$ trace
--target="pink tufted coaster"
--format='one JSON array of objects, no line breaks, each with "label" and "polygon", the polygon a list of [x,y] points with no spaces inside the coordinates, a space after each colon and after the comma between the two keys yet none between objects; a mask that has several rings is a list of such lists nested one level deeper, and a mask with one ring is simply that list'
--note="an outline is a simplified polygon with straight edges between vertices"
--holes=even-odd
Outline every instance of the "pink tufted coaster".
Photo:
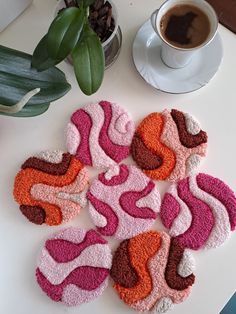
[{"label": "pink tufted coaster", "polygon": [[134,131],[134,123],[128,113],[118,105],[107,101],[100,101],[99,103],[87,105],[73,113],[71,120],[67,126],[66,135],[67,145],[68,151],[86,165],[94,166],[95,167],[105,169],[110,166],[120,162],[128,156]]},{"label": "pink tufted coaster", "polygon": [[201,174],[193,175],[172,185],[169,190],[165,195],[161,207],[160,216],[165,227],[169,229],[169,233],[182,245],[187,248],[197,250],[201,248],[215,248],[223,244],[230,234],[235,228],[236,224],[236,198],[233,191],[222,181],[207,174],[199,173]]},{"label": "pink tufted coaster", "polygon": [[111,266],[112,258],[110,249],[107,243],[96,231],[92,230],[87,231],[79,228],[69,227],[58,232],[47,240],[42,250],[37,264],[36,275],[37,281],[42,290],[54,301],[63,303],[69,306],[77,306],[83,303],[91,301],[101,295],[107,286],[109,270]]},{"label": "pink tufted coaster", "polygon": [[113,257],[112,266],[110,274],[115,283],[114,284],[115,289],[122,300],[136,310],[142,312],[151,311],[154,313],[163,313],[172,308],[173,304],[183,302],[189,295],[191,291],[191,287],[195,281],[195,277],[192,273],[195,265],[193,258],[190,253],[185,251],[183,247],[174,239],[172,239],[166,232],[148,231],[130,239],[124,241],[120,244]]},{"label": "pink tufted coaster", "polygon": [[105,236],[113,236],[119,239],[127,239],[149,229],[155,221],[160,205],[160,198],[159,193],[155,187],[155,183],[147,177],[135,166],[121,164],[110,168],[107,172],[99,174],[98,178],[93,181],[87,193],[87,197],[89,202],[89,212],[91,217],[99,232]]}]

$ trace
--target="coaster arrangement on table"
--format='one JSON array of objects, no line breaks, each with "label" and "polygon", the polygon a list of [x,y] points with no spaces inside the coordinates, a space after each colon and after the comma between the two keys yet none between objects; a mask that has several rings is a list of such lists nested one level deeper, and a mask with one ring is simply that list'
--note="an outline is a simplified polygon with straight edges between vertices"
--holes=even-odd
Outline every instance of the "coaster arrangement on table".
[{"label": "coaster arrangement on table", "polygon": [[[36,272],[37,283],[52,300],[71,306],[81,305],[101,295],[107,286],[109,272],[114,282],[114,288],[123,301],[138,312],[151,311],[163,313],[170,309],[174,304],[183,302],[189,295],[195,279],[193,272],[195,263],[189,249],[197,250],[217,247],[224,243],[236,226],[236,198],[233,191],[222,181],[207,174],[197,173],[201,158],[206,155],[208,138],[206,132],[201,130],[199,123],[191,116],[175,109],[152,113],[145,117],[136,130],[132,119],[126,111],[116,104],[104,100],[96,104],[87,105],[73,113],[66,129],[66,140],[68,153],[57,150],[43,152],[27,159],[23,164],[15,179],[13,195],[22,213],[30,221],[36,224],[59,225],[69,221],[79,214],[81,208],[86,206],[92,221],[98,229],[88,231],[75,227],[65,228],[53,235],[46,241],[38,260]],[[173,181],[161,203],[160,195],[153,180]],[[113,255],[113,260],[108,244],[101,235],[123,240]],[[104,170],[90,183],[86,166],[91,166]],[[168,232],[151,230],[158,216]],[[131,154],[137,165],[128,165],[121,162]]]}]

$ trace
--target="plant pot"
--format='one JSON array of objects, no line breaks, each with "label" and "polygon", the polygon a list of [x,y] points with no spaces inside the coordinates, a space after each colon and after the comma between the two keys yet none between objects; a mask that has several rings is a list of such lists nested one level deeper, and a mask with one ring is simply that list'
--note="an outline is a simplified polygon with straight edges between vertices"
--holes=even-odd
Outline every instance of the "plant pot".
[{"label": "plant pot", "polygon": [[[109,0],[109,2],[112,6],[112,16],[115,22],[115,27],[112,33],[107,40],[102,43],[103,51],[104,49],[105,59],[105,67],[106,69],[113,64],[118,57],[119,55],[122,43],[122,33],[118,23],[118,15],[117,10],[115,4],[111,1]],[[65,7],[65,4],[63,0],[59,0],[56,6],[54,13],[54,19],[58,12],[58,11]],[[70,64],[74,64],[73,63],[71,56],[70,55],[67,59]]]},{"label": "plant pot", "polygon": [[31,4],[33,0],[0,0],[0,32],[5,28],[16,18]]}]

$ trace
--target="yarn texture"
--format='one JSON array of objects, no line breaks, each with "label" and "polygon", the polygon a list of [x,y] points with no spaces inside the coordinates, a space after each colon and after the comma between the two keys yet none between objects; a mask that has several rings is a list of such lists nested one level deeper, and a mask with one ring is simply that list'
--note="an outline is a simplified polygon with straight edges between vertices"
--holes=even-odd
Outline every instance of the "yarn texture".
[{"label": "yarn texture", "polygon": [[89,205],[88,209],[91,217],[99,232],[105,236],[113,236],[118,239],[127,239],[149,229],[152,225],[157,217],[160,207],[160,196],[153,181],[152,181],[146,176],[136,166],[120,164],[110,168],[107,172],[99,174],[98,178],[93,181],[87,193],[87,197]]},{"label": "yarn texture", "polygon": [[192,117],[190,115],[174,109],[170,110],[165,110],[161,113],[151,113],[140,123],[134,135],[131,147],[131,151],[133,158],[146,175],[155,180],[161,180],[176,181],[185,177],[190,173],[196,171],[199,166],[201,158],[206,155],[207,143],[207,133],[201,130],[198,122]]},{"label": "yarn texture", "polygon": [[[184,249],[176,240],[171,238],[166,232],[148,231],[128,240],[122,242],[116,251],[113,257],[112,266],[110,274],[114,281],[114,287],[121,299],[127,304],[136,310],[141,312],[150,311],[155,311],[158,313],[163,313],[170,309],[174,303],[178,303],[182,302],[189,296],[195,277],[192,273],[192,257],[189,255],[184,255]],[[184,268],[188,269],[188,275],[184,277],[179,273],[178,266],[181,264],[181,271],[184,272]],[[184,257],[184,262],[181,261]]]},{"label": "yarn texture", "polygon": [[99,168],[105,169],[120,162],[128,156],[130,151],[130,146],[134,132],[134,123],[128,113],[118,105],[107,101],[100,101],[99,103],[87,105],[73,113],[66,130],[66,138],[68,151],[84,164]]},{"label": "yarn texture", "polygon": [[70,154],[55,150],[56,151],[47,151],[30,158],[25,161],[22,166],[22,170],[18,173],[15,179],[13,195],[16,201],[20,205],[20,209],[23,215],[30,221],[36,224],[58,225],[69,221],[78,214],[82,206],[86,205],[85,191],[88,185],[88,176],[86,168],[75,157]]},{"label": "yarn texture", "polygon": [[87,231],[79,228],[69,227],[55,234],[46,241],[39,257],[36,272],[36,278],[39,285],[44,292],[54,301],[63,303],[68,306],[77,306],[90,301],[101,295],[107,286],[109,270],[111,268],[112,256],[108,244],[96,231],[92,230]]},{"label": "yarn texture", "polygon": [[182,245],[187,248],[195,250],[202,248],[208,249],[217,247],[223,244],[227,240],[230,235],[231,231],[235,230],[236,220],[236,198],[233,191],[222,181],[219,179],[203,173],[200,173],[186,178],[172,185],[167,193],[165,193],[161,207],[160,216],[165,227],[169,229],[169,233]]}]

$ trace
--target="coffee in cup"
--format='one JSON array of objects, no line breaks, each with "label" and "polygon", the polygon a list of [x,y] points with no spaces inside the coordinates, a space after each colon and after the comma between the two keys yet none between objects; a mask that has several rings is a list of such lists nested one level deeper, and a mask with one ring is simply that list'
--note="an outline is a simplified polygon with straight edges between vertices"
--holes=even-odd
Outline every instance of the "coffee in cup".
[{"label": "coffee in cup", "polygon": [[194,48],[204,43],[208,37],[210,33],[210,22],[208,17],[202,10],[197,7],[193,5],[185,4],[180,4],[173,7],[166,12],[162,17],[160,23],[160,30],[163,37],[167,42],[174,46],[182,48]]},{"label": "coffee in cup", "polygon": [[154,30],[161,40],[161,60],[168,66],[176,69],[184,67],[189,64],[196,52],[205,47],[213,40],[216,34],[218,25],[218,19],[214,10],[210,4],[204,0],[166,0],[161,6],[160,8],[153,12],[150,18],[150,21]]}]

